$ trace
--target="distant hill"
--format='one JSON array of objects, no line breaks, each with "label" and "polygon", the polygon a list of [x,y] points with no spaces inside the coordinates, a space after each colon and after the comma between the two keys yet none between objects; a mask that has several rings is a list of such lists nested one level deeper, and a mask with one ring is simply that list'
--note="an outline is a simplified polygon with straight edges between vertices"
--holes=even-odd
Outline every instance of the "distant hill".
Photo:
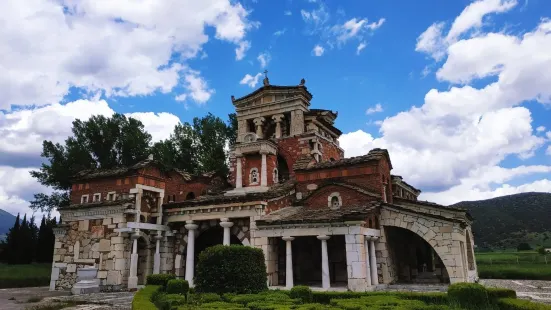
[{"label": "distant hill", "polygon": [[0,240],[2,240],[5,238],[5,234],[7,234],[10,228],[12,228],[14,224],[16,217],[13,215],[1,209],[0,210]]},{"label": "distant hill", "polygon": [[516,248],[519,243],[526,242],[533,246],[542,245],[547,247],[551,247],[551,193],[530,192],[477,201],[466,201],[457,203],[451,206],[467,209],[474,218],[473,229],[474,238],[478,249],[489,248],[501,248],[512,249]]}]

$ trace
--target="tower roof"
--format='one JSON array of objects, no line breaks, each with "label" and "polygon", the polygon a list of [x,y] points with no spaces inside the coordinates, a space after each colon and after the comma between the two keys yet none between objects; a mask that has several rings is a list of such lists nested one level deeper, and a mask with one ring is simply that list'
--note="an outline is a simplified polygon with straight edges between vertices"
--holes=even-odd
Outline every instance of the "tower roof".
[{"label": "tower roof", "polygon": [[302,95],[309,101],[314,97],[307,89],[304,78],[301,80],[299,85],[284,86],[278,85],[270,85],[267,77],[265,77],[263,81],[263,86],[248,94],[237,99],[233,96],[231,96],[232,102],[236,107],[264,93],[274,93],[293,94]]}]

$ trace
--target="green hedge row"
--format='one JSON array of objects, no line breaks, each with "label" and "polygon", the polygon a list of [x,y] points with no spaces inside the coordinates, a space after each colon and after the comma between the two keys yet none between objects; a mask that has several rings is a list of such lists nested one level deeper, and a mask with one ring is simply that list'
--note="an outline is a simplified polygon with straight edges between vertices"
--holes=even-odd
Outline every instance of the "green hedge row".
[{"label": "green hedge row", "polygon": [[147,285],[147,286],[139,290],[135,295],[132,302],[132,310],[157,310],[157,308],[152,301],[152,297],[162,289],[162,286],[158,285]]},{"label": "green hedge row", "polygon": [[538,303],[531,302],[527,300],[508,298],[502,298],[497,301],[497,304],[500,310],[551,310],[551,305],[542,304]]}]

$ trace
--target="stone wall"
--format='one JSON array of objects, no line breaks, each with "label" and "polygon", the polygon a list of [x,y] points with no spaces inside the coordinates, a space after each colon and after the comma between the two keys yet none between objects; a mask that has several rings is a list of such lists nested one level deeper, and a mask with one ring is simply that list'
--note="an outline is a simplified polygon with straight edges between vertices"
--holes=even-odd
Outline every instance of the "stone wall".
[{"label": "stone wall", "polygon": [[[392,226],[407,229],[418,235],[431,245],[442,261],[446,268],[451,283],[472,281],[465,272],[464,259],[465,252],[461,250],[461,243],[466,244],[465,230],[459,223],[437,218],[433,218],[429,215],[425,216],[423,215],[394,210],[389,207],[385,207],[381,212],[381,217],[380,222],[382,227],[387,226]],[[388,258],[388,246],[380,244],[380,249],[387,251],[382,253],[383,258]],[[389,281],[396,276],[388,276]]]},{"label": "stone wall", "polygon": [[364,236],[359,234],[345,234],[346,258],[347,263],[348,285],[348,289],[352,291],[366,291],[367,288],[366,283],[367,267],[366,262],[366,249],[364,243]]}]

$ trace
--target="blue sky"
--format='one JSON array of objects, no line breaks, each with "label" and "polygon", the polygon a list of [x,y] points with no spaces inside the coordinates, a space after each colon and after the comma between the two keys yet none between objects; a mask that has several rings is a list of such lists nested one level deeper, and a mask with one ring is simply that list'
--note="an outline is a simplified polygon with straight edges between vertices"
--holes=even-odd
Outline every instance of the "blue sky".
[{"label": "blue sky", "polygon": [[551,89],[551,40],[551,2],[542,0],[402,1],[243,0],[168,1],[154,4],[102,0],[81,2],[34,0],[31,6],[10,0],[0,4],[0,11],[7,12],[0,19],[7,27],[0,31],[1,53],[0,68],[6,68],[0,87],[0,175],[13,175],[12,184],[0,184],[0,209],[25,210],[31,192],[48,191],[29,178],[28,173],[40,163],[40,143],[43,139],[63,141],[69,133],[71,120],[98,114],[124,113],[142,120],[155,139],[167,138],[175,124],[211,112],[224,118],[234,110],[229,96],[240,97],[261,86],[262,71],[267,70],[271,85],[293,85],[305,78],[307,87],[313,94],[312,107],[330,109],[340,112],[336,125],[345,133],[340,141],[348,156],[364,154],[372,147],[389,148],[396,172],[424,191],[423,198],[447,204],[466,199],[482,199],[525,191],[551,191]]}]

